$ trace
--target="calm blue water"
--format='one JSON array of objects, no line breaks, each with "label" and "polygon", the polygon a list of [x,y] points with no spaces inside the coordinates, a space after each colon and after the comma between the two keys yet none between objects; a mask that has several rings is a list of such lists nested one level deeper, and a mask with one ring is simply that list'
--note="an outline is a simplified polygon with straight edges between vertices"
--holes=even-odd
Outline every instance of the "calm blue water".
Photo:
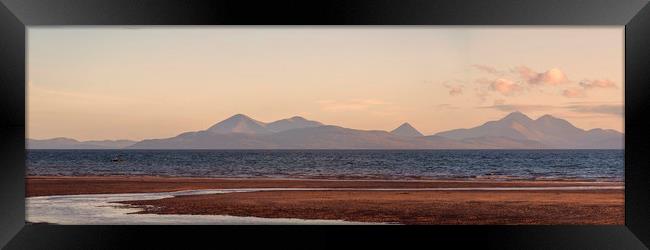
[{"label": "calm blue water", "polygon": [[397,150],[189,150],[27,150],[27,175],[153,175],[176,176],[227,177],[276,177],[299,178],[361,178],[406,179],[485,178],[500,179],[572,179],[611,180],[622,181],[624,176],[624,150],[425,150],[419,151]]}]

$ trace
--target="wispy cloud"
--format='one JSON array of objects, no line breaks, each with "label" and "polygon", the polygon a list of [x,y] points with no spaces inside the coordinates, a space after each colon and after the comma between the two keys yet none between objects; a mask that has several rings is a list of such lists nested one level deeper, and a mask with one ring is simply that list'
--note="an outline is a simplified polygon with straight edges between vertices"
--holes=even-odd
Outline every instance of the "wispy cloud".
[{"label": "wispy cloud", "polygon": [[[565,86],[565,88],[558,92],[563,96],[569,98],[584,98],[588,96],[588,92],[595,89],[618,89],[616,82],[606,79],[586,79],[579,82],[575,82],[570,80],[565,72],[558,68],[553,68],[540,72],[534,70],[527,66],[523,65],[511,68],[509,71],[501,71],[489,65],[480,65],[476,64],[471,67],[492,75],[493,78],[484,76],[473,81],[476,83],[489,86],[487,90],[498,92],[505,96],[512,96],[515,94],[526,91],[541,90],[542,86],[553,87]],[[481,100],[484,102],[488,94],[484,92],[479,94]]]},{"label": "wispy cloud", "polygon": [[[513,67],[506,70],[501,70],[490,65],[480,64],[472,64],[472,68],[485,73],[474,79],[466,82],[463,88],[455,88],[451,85],[445,85],[449,90],[449,95],[455,95],[466,94],[464,90],[468,90],[473,91],[479,103],[486,103],[486,101],[493,100],[495,105],[505,104],[505,99],[515,96],[519,96],[540,93],[547,95],[559,95],[568,98],[587,98],[590,92],[597,89],[618,89],[617,84],[613,81],[605,79],[595,79],[597,80],[586,79],[579,82],[570,80],[565,72],[559,68],[552,68],[541,71],[537,71],[525,65]],[[500,99],[497,103],[496,99]]]},{"label": "wispy cloud", "polygon": [[596,80],[583,80],[578,84],[586,89],[601,88],[617,88],[617,85],[613,81],[606,79],[598,79]]},{"label": "wispy cloud", "polygon": [[569,98],[582,98],[587,96],[587,92],[596,89],[616,89],[618,88],[615,82],[605,79],[599,79],[595,80],[585,80],[581,81],[578,85],[580,87],[574,87],[566,89],[562,92],[562,95]]},{"label": "wispy cloud", "polygon": [[543,84],[546,85],[557,85],[562,84],[570,82],[569,81],[565,73],[561,70],[557,68],[553,68],[545,71],[546,72],[537,72],[533,70],[526,66],[519,66],[512,70],[515,72],[525,81],[530,84],[537,85]]},{"label": "wispy cloud", "polygon": [[610,115],[623,116],[624,112],[623,105],[570,105],[565,107],[567,109],[574,112],[581,113],[604,114]]}]

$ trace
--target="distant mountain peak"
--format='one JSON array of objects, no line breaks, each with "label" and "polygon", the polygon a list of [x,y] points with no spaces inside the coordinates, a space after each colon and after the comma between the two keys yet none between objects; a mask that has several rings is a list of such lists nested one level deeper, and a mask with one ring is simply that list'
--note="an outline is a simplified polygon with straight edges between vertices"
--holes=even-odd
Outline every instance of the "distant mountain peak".
[{"label": "distant mountain peak", "polygon": [[390,133],[395,135],[409,137],[416,137],[423,136],[423,134],[421,133],[407,122],[405,122],[397,128],[391,131]]},{"label": "distant mountain peak", "polygon": [[[577,133],[583,130],[577,128],[569,122],[566,120],[552,116],[553,115],[550,115],[546,114],[542,116],[535,120],[535,122],[540,128],[563,129],[567,129],[573,130],[575,131],[571,131]],[[544,131],[547,132],[549,131]]]},{"label": "distant mountain peak", "polygon": [[517,120],[519,121],[523,120],[528,121],[532,121],[532,119],[526,115],[521,112],[517,111],[514,111],[503,118],[500,120]]},{"label": "distant mountain peak", "polygon": [[288,120],[295,121],[303,121],[308,120],[300,116],[294,116],[290,118],[288,118]]},{"label": "distant mountain peak", "polygon": [[293,129],[301,128],[314,127],[323,126],[323,124],[319,122],[315,121],[308,120],[302,117],[298,116],[293,116],[293,117],[272,122],[267,124],[266,128],[273,132],[279,132],[288,130]]},{"label": "distant mountain peak", "polygon": [[43,140],[47,140],[63,142],[80,142],[77,140],[72,138],[62,137],[54,137],[56,138],[46,139]]},{"label": "distant mountain peak", "polygon": [[536,121],[551,120],[563,120],[561,119],[548,114],[546,114],[536,119]]},{"label": "distant mountain peak", "polygon": [[232,116],[225,120],[232,119],[249,119],[254,120],[248,116],[244,114],[239,113],[237,114],[236,114]]},{"label": "distant mountain peak", "polygon": [[265,123],[255,120],[243,114],[235,114],[227,119],[220,122],[208,128],[208,131],[215,133],[233,133],[256,134],[262,134],[270,132],[265,128]]}]

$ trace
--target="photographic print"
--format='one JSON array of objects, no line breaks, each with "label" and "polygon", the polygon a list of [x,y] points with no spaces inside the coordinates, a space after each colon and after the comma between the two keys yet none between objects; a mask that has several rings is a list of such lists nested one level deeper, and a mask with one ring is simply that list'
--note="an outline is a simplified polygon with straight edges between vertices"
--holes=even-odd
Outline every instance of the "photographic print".
[{"label": "photographic print", "polygon": [[256,225],[260,224],[465,225],[624,225],[624,27],[443,26],[403,27],[256,27],[31,27],[27,30],[26,143],[26,221],[32,223],[75,225],[182,224]]}]

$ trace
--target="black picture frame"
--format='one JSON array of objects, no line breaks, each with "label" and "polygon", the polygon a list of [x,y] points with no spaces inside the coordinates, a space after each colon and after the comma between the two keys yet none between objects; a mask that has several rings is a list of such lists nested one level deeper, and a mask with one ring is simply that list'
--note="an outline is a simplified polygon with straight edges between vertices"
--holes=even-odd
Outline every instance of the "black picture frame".
[{"label": "black picture frame", "polygon": [[[189,244],[206,244],[209,248],[225,246],[226,241],[242,246],[278,244],[288,246],[300,240],[306,248],[334,243],[395,244],[422,244],[426,247],[438,246],[442,243],[452,246],[477,246],[481,247],[531,249],[647,249],[650,244],[650,142],[647,131],[650,125],[646,118],[650,113],[650,8],[645,0],[469,0],[445,1],[403,0],[399,1],[375,0],[250,1],[116,0],[0,0],[0,209],[0,245],[8,249],[68,249],[137,248],[173,247],[188,248]],[[400,226],[189,226],[65,226],[25,224],[25,123],[26,27],[42,25],[606,25],[625,26],[625,226]]]}]

